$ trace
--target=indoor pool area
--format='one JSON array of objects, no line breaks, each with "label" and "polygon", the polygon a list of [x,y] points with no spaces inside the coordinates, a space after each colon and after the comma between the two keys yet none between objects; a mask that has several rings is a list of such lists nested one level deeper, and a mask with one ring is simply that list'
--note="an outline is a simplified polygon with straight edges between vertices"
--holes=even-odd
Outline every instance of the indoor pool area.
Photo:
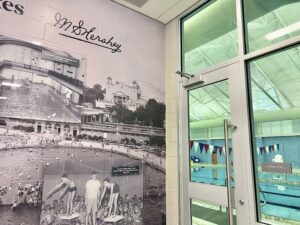
[{"label": "indoor pool area", "polygon": [[[300,221],[300,174],[296,172],[291,175],[271,174],[263,172],[259,172],[258,175],[260,184],[259,187],[259,195],[262,217],[268,218],[272,217],[276,222],[276,218],[279,221]],[[215,185],[226,186],[226,172],[225,165],[214,166],[204,165],[196,165],[196,167],[194,163],[194,168],[191,169],[191,181]],[[232,179],[231,187],[234,187],[234,180]],[[296,168],[295,171],[299,171]]]},{"label": "indoor pool area", "polygon": [[[245,216],[250,212],[257,217],[257,221],[268,224],[285,225],[300,225],[300,121],[299,88],[300,78],[297,63],[289,61],[296,47],[275,53],[247,62],[247,78],[250,104],[242,111],[241,106],[241,96],[236,95],[238,79],[235,71],[239,69],[234,65],[204,74],[206,85],[196,85],[192,88],[187,88],[186,101],[188,109],[185,113],[188,118],[187,134],[184,140],[185,146],[189,146],[185,153],[188,167],[187,171],[191,198],[191,204],[190,213],[193,218],[197,218],[193,224],[227,224],[229,220],[231,225],[235,222],[235,215],[242,215],[245,209]],[[216,209],[212,213],[218,213],[210,220],[204,219],[203,211]],[[283,70],[287,77],[283,80],[278,76]],[[220,222],[215,219],[222,215],[226,216]],[[249,118],[245,121],[245,117],[248,112]],[[206,197],[213,193],[213,197]],[[244,125],[249,123],[249,127]]]},{"label": "indoor pool area", "polygon": [[[279,225],[299,224],[300,218],[300,175],[299,162],[297,165],[297,144],[293,146],[288,147],[292,155],[287,151],[285,145],[290,146],[286,143],[295,143],[299,137],[285,137],[285,142],[281,142],[281,144],[271,145],[256,148],[256,158],[259,163],[256,168],[257,197],[259,200],[259,207],[261,218],[264,222],[273,221]],[[212,140],[210,146],[207,142],[203,141],[192,141],[190,151],[190,178],[192,182],[202,183],[211,185],[226,186],[226,177],[225,148],[222,144],[222,140]],[[226,208],[220,206],[214,208],[209,204],[193,200],[193,209],[197,214],[212,210],[218,211],[218,216],[222,217],[226,217]],[[282,168],[290,171],[277,171],[277,173],[271,172],[266,168],[266,164],[273,162],[280,164],[284,164],[284,159],[292,161],[290,168]],[[232,166],[230,170],[231,183],[231,187],[235,189],[234,172]],[[230,152],[230,164],[233,165],[232,148],[229,148]],[[269,143],[274,140],[265,138],[263,143]],[[195,221],[200,221],[202,220],[196,217]],[[227,219],[222,220],[227,222]]]}]

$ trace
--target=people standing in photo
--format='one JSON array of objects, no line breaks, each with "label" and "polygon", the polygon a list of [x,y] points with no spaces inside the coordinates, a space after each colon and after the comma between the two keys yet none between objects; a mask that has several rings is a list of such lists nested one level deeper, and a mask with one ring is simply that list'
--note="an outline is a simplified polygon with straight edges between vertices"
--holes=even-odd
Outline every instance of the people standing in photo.
[{"label": "people standing in photo", "polygon": [[64,189],[63,190],[60,196],[60,200],[64,198],[64,197],[68,192],[67,205],[67,215],[72,215],[73,209],[73,203],[76,195],[77,189],[76,185],[75,184],[67,175],[68,174],[63,174],[61,178],[61,182],[52,189],[50,191],[47,195],[47,199],[51,198],[53,195],[62,189]]},{"label": "people standing in photo", "polygon": [[66,102],[67,107],[70,103],[71,94],[72,94],[71,90],[68,90],[65,92]]},{"label": "people standing in photo", "polygon": [[118,198],[120,194],[120,189],[118,184],[113,182],[110,182],[109,178],[105,178],[103,182],[104,184],[104,188],[99,204],[101,205],[102,200],[107,190],[110,190],[109,196],[109,204],[108,202],[109,211],[108,215],[111,215],[111,213],[111,212],[114,207],[114,212],[112,215],[115,216],[116,216],[117,207],[118,199]]},{"label": "people standing in photo", "polygon": [[90,216],[92,217],[92,221],[93,225],[96,225],[96,214],[98,210],[97,206],[99,201],[100,195],[101,182],[97,179],[96,178],[96,174],[97,173],[93,172],[89,181],[87,181],[86,186],[85,198],[86,206],[86,225],[88,225],[88,223]]}]

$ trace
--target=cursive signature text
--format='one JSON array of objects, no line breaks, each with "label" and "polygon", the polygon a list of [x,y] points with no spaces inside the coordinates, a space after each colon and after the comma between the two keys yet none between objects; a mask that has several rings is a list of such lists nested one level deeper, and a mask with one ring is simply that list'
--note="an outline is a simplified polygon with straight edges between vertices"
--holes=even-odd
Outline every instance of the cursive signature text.
[{"label": "cursive signature text", "polygon": [[114,41],[114,37],[105,38],[101,37],[100,36],[95,34],[96,30],[96,26],[89,29],[84,26],[84,21],[82,20],[79,21],[78,24],[74,24],[73,22],[62,16],[60,12],[55,13],[55,22],[54,26],[57,26],[59,29],[69,33],[70,34],[64,33],[59,33],[59,35],[74,39],[105,48],[110,49],[112,53],[121,52],[121,47],[122,45]]}]

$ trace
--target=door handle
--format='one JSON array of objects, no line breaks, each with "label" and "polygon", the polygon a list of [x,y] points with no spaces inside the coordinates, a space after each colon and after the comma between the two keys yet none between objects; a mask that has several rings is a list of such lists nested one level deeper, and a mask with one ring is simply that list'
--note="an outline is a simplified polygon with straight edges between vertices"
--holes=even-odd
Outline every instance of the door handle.
[{"label": "door handle", "polygon": [[233,128],[233,126],[229,124],[227,119],[224,119],[224,125],[225,143],[225,147],[226,165],[226,171],[227,189],[228,208],[229,213],[228,217],[229,221],[229,225],[234,225],[233,220],[233,210],[231,194],[231,185],[230,166],[230,161],[229,142],[229,137],[228,130],[229,128],[234,129],[236,129],[236,127]]},{"label": "door handle", "polygon": [[228,124],[229,128],[231,128],[232,131],[235,131],[237,128],[237,126],[235,125],[230,124],[229,126]]}]

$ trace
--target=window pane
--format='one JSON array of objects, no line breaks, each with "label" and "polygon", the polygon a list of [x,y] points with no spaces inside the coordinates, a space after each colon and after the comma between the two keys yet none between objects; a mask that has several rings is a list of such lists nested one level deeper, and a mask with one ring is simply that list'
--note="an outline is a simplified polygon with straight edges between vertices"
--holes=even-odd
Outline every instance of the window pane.
[{"label": "window pane", "polygon": [[271,224],[286,224],[293,225],[300,224],[300,118],[300,56],[299,46],[297,46],[250,62],[248,65],[250,74],[252,101],[252,107],[254,118],[254,149],[256,176],[259,221]]},{"label": "window pane", "polygon": [[[228,219],[228,208],[223,206],[209,203],[206,203],[202,201],[194,200],[194,198],[191,202],[192,225],[229,225]],[[233,221],[235,225],[236,223],[236,211],[237,210],[233,209]]]},{"label": "window pane", "polygon": [[300,0],[244,0],[244,10],[245,22],[247,37],[247,51],[250,52],[279,42],[296,36],[300,34]]},{"label": "window pane", "polygon": [[[190,158],[191,181],[195,182],[211,184],[221,186],[226,186],[226,158],[225,153],[224,124],[224,119],[230,119],[229,89],[228,80],[224,80],[219,82],[200,87],[189,91],[189,133],[189,138],[190,144],[189,148]],[[229,141],[230,157],[230,161],[233,165],[233,158],[231,142],[231,137]],[[231,166],[231,185],[234,186],[233,171],[233,166]]]},{"label": "window pane", "polygon": [[193,13],[182,20],[182,63],[183,71],[189,73],[194,73],[237,56],[238,51],[237,40],[236,19],[235,0],[220,0],[216,1],[210,1],[205,5]]}]

